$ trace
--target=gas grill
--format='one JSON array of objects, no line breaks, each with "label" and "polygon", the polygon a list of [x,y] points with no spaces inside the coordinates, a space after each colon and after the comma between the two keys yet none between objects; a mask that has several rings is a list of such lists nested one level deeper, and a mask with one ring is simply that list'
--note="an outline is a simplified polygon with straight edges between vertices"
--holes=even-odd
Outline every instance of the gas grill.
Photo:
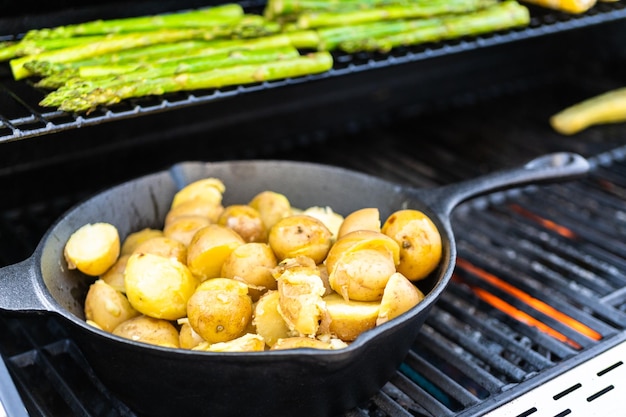
[{"label": "gas grill", "polygon": [[[388,55],[337,55],[335,68],[328,74],[238,88],[141,99],[81,116],[45,111],[36,105],[41,94],[28,84],[11,81],[6,70],[1,78],[0,185],[4,196],[0,204],[0,265],[10,265],[29,256],[49,226],[72,206],[103,188],[183,160],[284,159],[318,162],[345,167],[416,187],[434,187],[520,164],[536,156],[557,151],[574,151],[588,158],[593,168],[587,177],[559,184],[529,186],[472,200],[457,208],[452,219],[458,247],[458,261],[453,280],[430,314],[398,371],[367,403],[346,413],[345,417],[415,416],[419,417],[622,415],[620,398],[626,391],[626,124],[598,126],[571,137],[559,136],[548,127],[547,117],[573,102],[624,84],[626,65],[626,3],[603,3],[587,14],[575,17],[533,8],[531,27],[482,37],[398,50]],[[15,316],[2,313],[0,319],[0,400],[7,416],[139,416],[99,381],[61,321],[52,316]],[[76,12],[49,16],[66,21],[85,16]],[[167,3],[140,3],[149,12]],[[25,26],[6,33],[16,37]]]}]

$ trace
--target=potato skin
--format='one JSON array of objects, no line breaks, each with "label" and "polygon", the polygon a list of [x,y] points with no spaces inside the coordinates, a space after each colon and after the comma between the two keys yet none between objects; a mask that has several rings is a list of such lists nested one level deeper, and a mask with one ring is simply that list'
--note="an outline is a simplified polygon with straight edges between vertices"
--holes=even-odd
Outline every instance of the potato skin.
[{"label": "potato skin", "polygon": [[148,253],[161,256],[167,258],[175,259],[183,264],[186,263],[187,257],[187,247],[182,242],[163,236],[159,236],[147,240],[138,245],[132,253]]},{"label": "potato skin", "polygon": [[212,223],[208,218],[196,215],[192,215],[188,216],[181,216],[173,219],[166,224],[163,230],[164,235],[169,238],[176,240],[182,243],[186,246],[188,246],[196,232],[202,228]]},{"label": "potato skin", "polygon": [[272,272],[277,265],[277,260],[271,248],[267,244],[254,242],[250,243],[246,243],[234,249],[224,262],[221,271],[221,277],[230,278],[241,280],[249,285],[249,294],[254,302],[258,300],[261,295],[269,290],[273,290],[277,288],[277,284]]},{"label": "potato skin", "polygon": [[319,220],[313,217],[301,214],[287,217],[280,220],[270,229],[268,241],[279,261],[288,258],[292,258],[302,255],[312,258],[317,263],[321,263],[325,258],[329,250],[332,243],[332,234],[326,226]]},{"label": "potato skin", "polygon": [[381,232],[381,226],[380,213],[378,208],[364,208],[355,211],[346,216],[339,228],[337,237],[338,239],[353,231],[362,230],[369,230],[377,232]]},{"label": "potato skin", "polygon": [[354,341],[360,334],[375,327],[377,318],[379,317],[380,302],[369,302],[346,300],[336,292],[324,297],[328,313],[330,317],[330,330],[331,334],[346,342]]},{"label": "potato skin", "polygon": [[224,342],[235,339],[243,335],[252,319],[252,301],[248,294],[248,288],[244,283],[227,278],[214,278],[202,282],[188,301],[187,310],[189,323],[196,333],[209,343],[215,343]]},{"label": "potato skin", "polygon": [[424,298],[424,294],[409,280],[400,273],[394,273],[389,279],[385,288],[380,304],[379,314],[376,320],[376,325],[380,325],[401,315],[420,303]]},{"label": "potato skin", "polygon": [[124,294],[109,285],[103,280],[99,279],[91,285],[86,296],[84,308],[86,320],[93,321],[104,331],[110,332],[121,323],[140,314],[139,312],[134,309]]},{"label": "potato skin", "polygon": [[291,205],[287,197],[282,194],[272,191],[267,190],[259,193],[252,198],[248,204],[251,207],[258,211],[265,226],[268,231],[281,219],[290,215],[292,210]]},{"label": "potato skin", "polygon": [[261,217],[259,212],[251,206],[238,204],[240,205],[231,205],[226,207],[218,219],[217,224],[228,227],[236,232],[247,242],[267,242],[267,238],[268,232]]},{"label": "potato skin", "polygon": [[177,330],[172,323],[166,320],[153,318],[147,316],[141,315],[130,319],[122,323],[115,328],[112,333],[118,336],[135,341],[164,347],[179,348],[179,335]]},{"label": "potato skin", "polygon": [[234,249],[246,243],[238,234],[231,229],[217,224],[211,224],[197,231],[188,246],[187,265],[191,272],[202,281],[207,279],[220,277],[222,266],[224,262]]},{"label": "potato skin", "polygon": [[422,212],[417,210],[408,209],[397,211],[391,214],[383,224],[382,232],[396,241],[400,248],[400,261],[396,270],[412,281],[417,281],[425,278],[439,265],[442,255],[442,245],[441,236],[437,228],[430,218]]},{"label": "potato skin", "polygon": [[145,228],[143,229],[129,234],[124,240],[121,249],[120,255],[129,255],[133,253],[136,247],[145,241],[155,237],[163,236],[163,231],[161,230],[149,228]]}]

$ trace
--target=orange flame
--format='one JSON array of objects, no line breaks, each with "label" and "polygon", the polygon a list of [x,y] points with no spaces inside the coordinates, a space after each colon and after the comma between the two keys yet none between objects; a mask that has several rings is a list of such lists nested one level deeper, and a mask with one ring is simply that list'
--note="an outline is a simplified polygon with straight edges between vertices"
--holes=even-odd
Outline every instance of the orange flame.
[{"label": "orange flame", "polygon": [[[599,340],[602,338],[601,334],[582,323],[554,308],[542,301],[531,296],[527,293],[521,290],[493,275],[473,265],[469,262],[463,259],[457,259],[457,265],[467,270],[500,289],[516,297],[536,310],[541,312],[553,318],[574,330],[594,340]],[[568,341],[566,337],[555,330],[519,310],[484,290],[477,288],[472,288],[478,295],[495,307],[525,323],[533,325],[563,341]],[[575,343],[580,348],[578,344],[570,340],[569,344]]]},{"label": "orange flame", "polygon": [[535,214],[516,204],[511,204],[510,206],[512,210],[522,215],[535,221],[540,224],[547,229],[551,230],[567,238],[572,239],[576,237],[576,235],[573,231],[550,220],[548,220]]}]

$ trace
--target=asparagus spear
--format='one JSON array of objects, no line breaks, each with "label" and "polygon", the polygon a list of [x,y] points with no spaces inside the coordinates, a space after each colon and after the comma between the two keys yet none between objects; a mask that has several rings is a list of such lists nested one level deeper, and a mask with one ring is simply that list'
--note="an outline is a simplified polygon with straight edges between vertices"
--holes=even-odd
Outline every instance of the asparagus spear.
[{"label": "asparagus spear", "polygon": [[51,28],[35,29],[26,33],[25,39],[38,39],[65,38],[88,35],[95,35],[144,31],[151,31],[166,28],[180,28],[203,27],[233,23],[242,18],[244,14],[243,8],[239,4],[231,3],[223,5],[202,9],[158,15],[123,18],[119,19],[98,20],[82,23]]},{"label": "asparagus spear", "polygon": [[[269,18],[275,18],[279,16],[297,15],[305,11],[314,11],[343,12],[357,10],[362,10],[385,5],[406,5],[414,3],[416,0],[268,0],[264,11],[264,15]],[[426,2],[429,0],[420,0],[420,2]]]},{"label": "asparagus spear", "polygon": [[25,63],[25,68],[33,74],[42,77],[48,78],[54,76],[48,83],[50,88],[68,79],[77,77],[88,78],[110,74],[118,74],[131,71],[147,63],[154,64],[163,63],[183,57],[190,58],[198,56],[208,56],[243,49],[248,50],[276,48],[289,45],[301,49],[313,49],[319,44],[319,38],[316,31],[306,30],[256,38],[244,39],[209,41],[189,41],[165,44],[161,44],[121,51],[84,60],[62,63],[54,63],[36,60]]},{"label": "asparagus spear", "polygon": [[[191,73],[206,71],[212,69],[244,64],[254,64],[294,58],[299,56],[298,50],[290,45],[278,48],[254,50],[236,50],[205,56],[201,56],[193,58],[183,57],[158,64],[152,64],[148,63],[137,66],[127,65],[129,70],[116,75],[106,71],[99,74],[94,71],[90,73],[90,77],[84,77],[82,69],[72,78],[67,78],[54,75],[41,80],[35,85],[45,88],[59,88],[66,84],[81,82],[84,87],[92,86],[92,89],[100,88],[105,89],[110,85],[115,85],[121,82],[141,82],[145,79],[157,78],[186,72]],[[52,104],[55,94],[51,93],[46,102]],[[62,93],[57,95],[62,96]]]},{"label": "asparagus spear", "polygon": [[242,24],[220,26],[204,29],[166,29],[148,32],[114,35],[110,35],[99,41],[45,52],[38,54],[14,59],[9,62],[14,78],[18,80],[33,75],[25,66],[28,61],[46,61],[54,63],[74,61],[117,51],[161,43],[168,43],[194,39],[214,40],[223,37],[245,37],[262,36],[276,32],[279,28],[274,24],[267,22],[260,16],[249,16],[247,21]]},{"label": "asparagus spear", "polygon": [[424,26],[394,34],[379,36],[355,38],[338,43],[338,48],[349,53],[360,51],[374,51],[387,52],[395,47],[404,46],[456,38],[464,36],[473,36],[494,31],[527,25],[530,20],[529,10],[514,0],[507,0],[488,8],[463,15],[434,18],[425,22]]},{"label": "asparagus spear", "polygon": [[48,39],[32,40],[24,39],[3,45],[0,45],[0,61],[6,61],[17,57],[37,54],[46,51],[64,48],[67,47],[89,43],[101,39],[101,36],[85,36],[83,37],[56,39]]},{"label": "asparagus spear", "polygon": [[296,23],[297,27],[305,29],[310,28],[315,28],[327,26],[345,26],[369,22],[386,20],[420,18],[426,18],[445,14],[464,13],[471,12],[496,4],[498,0],[436,0],[427,2],[417,2],[405,5],[400,5],[382,6],[365,10],[359,10],[348,12],[305,12],[299,15]]},{"label": "asparagus spear", "polygon": [[[258,64],[241,65],[195,73],[184,73],[168,76],[144,80],[140,82],[122,82],[104,89],[96,89],[87,94],[73,93],[71,89],[66,90],[67,95],[59,107],[60,110],[75,112],[91,111],[99,105],[110,105],[132,97],[140,97],[150,95],[160,95],[171,92],[223,87],[231,85],[239,85],[299,76],[323,72],[332,68],[333,61],[331,53],[325,52],[316,52],[307,55],[294,58]],[[45,97],[40,104],[44,107],[48,105]]]}]

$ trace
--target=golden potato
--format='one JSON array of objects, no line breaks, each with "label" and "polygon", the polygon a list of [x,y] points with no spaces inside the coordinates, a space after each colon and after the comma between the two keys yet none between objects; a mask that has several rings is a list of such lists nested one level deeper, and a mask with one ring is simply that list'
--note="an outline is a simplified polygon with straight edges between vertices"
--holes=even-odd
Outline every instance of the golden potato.
[{"label": "golden potato", "polygon": [[173,209],[185,202],[196,200],[200,200],[217,206],[221,205],[223,194],[225,191],[225,187],[222,181],[216,178],[207,178],[195,181],[185,186],[174,195],[170,209]]},{"label": "golden potato", "polygon": [[241,352],[264,351],[266,346],[262,337],[256,334],[247,333],[240,337],[229,341],[210,344],[205,342],[193,349],[198,350],[213,352]]},{"label": "golden potato", "polygon": [[217,224],[211,224],[197,231],[188,247],[187,265],[192,273],[202,281],[207,279],[220,277],[222,266],[224,262],[234,249],[246,243],[238,234],[231,229]]},{"label": "golden potato", "polygon": [[267,242],[267,236],[268,232],[258,211],[252,207],[240,204],[238,205],[231,205],[226,207],[218,219],[217,224],[231,228],[236,232],[247,242]]},{"label": "golden potato", "polygon": [[372,249],[361,249],[346,253],[335,265],[333,270],[329,274],[329,282],[331,287],[346,300],[367,301],[379,301],[382,297],[385,287],[390,276],[396,271],[392,256],[388,252]]},{"label": "golden potato", "polygon": [[400,248],[397,242],[390,237],[382,233],[369,230],[357,230],[343,236],[335,242],[331,248],[325,261],[329,274],[333,271],[335,265],[345,254],[364,249],[370,249],[390,253],[394,261],[394,265],[398,265],[400,257]]},{"label": "golden potato", "polygon": [[307,337],[291,337],[279,340],[272,346],[271,350],[277,350],[294,349],[305,348],[322,349],[331,350],[344,348],[348,346],[345,342],[336,339],[332,339],[328,341],[324,341]]},{"label": "golden potato", "polygon": [[228,278],[214,278],[202,282],[188,301],[187,306],[188,319],[191,326],[202,338],[211,344],[235,339],[243,335],[252,319],[252,301],[248,294],[248,288],[244,283]]},{"label": "golden potato", "polygon": [[291,331],[301,336],[314,336],[319,333],[327,333],[328,319],[325,304],[322,298],[326,291],[322,280],[319,275],[319,270],[315,267],[305,267],[297,266],[285,270],[277,279],[278,284],[279,300],[278,310]]},{"label": "golden potato", "polygon": [[346,342],[354,341],[360,334],[376,326],[376,321],[379,315],[380,306],[380,302],[372,302],[345,300],[340,294],[334,293],[324,297],[328,313],[330,317],[330,333],[340,339]]},{"label": "golden potato", "polygon": [[328,228],[332,235],[332,239],[335,240],[337,239],[339,229],[344,220],[343,216],[335,212],[329,207],[320,207],[316,206],[305,209],[302,214],[311,216],[319,220]]},{"label": "golden potato", "polygon": [[147,240],[156,237],[163,236],[163,232],[161,230],[149,228],[145,228],[141,230],[130,234],[129,234],[124,240],[122,245],[120,255],[128,255],[132,254],[137,246]]},{"label": "golden potato", "polygon": [[179,348],[179,335],[177,330],[172,323],[166,320],[141,315],[130,319],[120,324],[113,330],[112,334],[131,340],[164,347]]},{"label": "golden potato", "polygon": [[422,211],[407,209],[397,211],[391,214],[383,224],[382,232],[396,241],[400,248],[400,261],[396,270],[412,281],[420,280],[428,276],[439,265],[442,255],[442,245],[441,236],[435,224]]},{"label": "golden potato", "polygon": [[126,291],[125,289],[124,272],[128,259],[131,256],[128,254],[126,255],[121,255],[112,267],[108,269],[105,273],[100,276],[102,280],[120,292],[125,293]]},{"label": "golden potato", "polygon": [[221,271],[221,277],[230,278],[241,280],[249,286],[249,294],[254,302],[258,300],[260,296],[268,290],[272,290],[277,288],[277,284],[272,272],[277,265],[277,260],[271,248],[266,243],[246,243],[233,250],[223,263]]},{"label": "golden potato", "polygon": [[189,323],[187,318],[177,320],[180,326],[179,337],[179,344],[181,348],[188,349],[192,349],[201,344],[206,343],[204,339],[193,330]]},{"label": "golden potato", "polygon": [[134,253],[129,259],[125,271],[125,284],[127,297],[133,307],[142,313],[151,317],[169,320],[176,320],[186,316],[187,302],[194,292],[198,284],[197,280],[185,265],[173,258],[167,258],[152,254]]},{"label": "golden potato", "polygon": [[286,196],[272,191],[262,191],[252,198],[248,205],[258,211],[265,226],[268,231],[281,219],[290,215],[291,215],[291,205]]},{"label": "golden potato", "polygon": [[166,215],[164,225],[167,226],[173,221],[181,217],[194,216],[204,217],[212,223],[216,223],[224,208],[220,202],[213,201],[209,201],[202,199],[194,199],[179,203],[175,208],[171,208]]},{"label": "golden potato", "polygon": [[400,273],[394,273],[389,279],[385,288],[380,304],[380,310],[376,321],[376,325],[382,324],[408,311],[421,302],[424,298],[424,294],[409,280]]},{"label": "golden potato", "polygon": [[124,294],[109,285],[103,280],[99,279],[90,286],[85,301],[84,309],[86,320],[93,321],[104,331],[110,332],[121,323],[140,314],[134,309]]},{"label": "golden potato", "polygon": [[163,230],[164,236],[168,237],[168,238],[177,240],[187,246],[189,245],[193,237],[198,230],[213,223],[208,218],[195,215],[183,216],[175,218],[166,224]]},{"label": "golden potato", "polygon": [[258,301],[254,307],[253,324],[257,333],[264,339],[266,344],[271,347],[280,339],[286,338],[290,336],[290,330],[278,310],[279,300],[280,294],[276,291],[267,291]]},{"label": "golden potato", "polygon": [[180,241],[163,236],[159,236],[147,240],[138,245],[132,253],[147,253],[173,259],[185,264],[187,260],[187,247]]},{"label": "golden potato", "polygon": [[339,228],[337,237],[340,238],[351,232],[359,230],[369,230],[377,232],[381,232],[381,226],[380,213],[377,208],[362,208],[364,209],[357,210],[347,215]]},{"label": "golden potato", "polygon": [[319,220],[313,217],[301,214],[302,215],[295,215],[284,218],[277,222],[270,230],[268,242],[275,253],[279,261],[288,258],[293,258],[300,255],[311,257],[317,263],[321,263],[325,258],[329,250],[332,243],[332,235],[328,228]]},{"label": "golden potato", "polygon": [[107,223],[96,223],[83,225],[71,235],[64,248],[64,256],[68,264],[68,269],[76,269],[90,276],[98,276],[106,272],[116,261],[120,253],[120,239],[117,229],[114,225]]}]

